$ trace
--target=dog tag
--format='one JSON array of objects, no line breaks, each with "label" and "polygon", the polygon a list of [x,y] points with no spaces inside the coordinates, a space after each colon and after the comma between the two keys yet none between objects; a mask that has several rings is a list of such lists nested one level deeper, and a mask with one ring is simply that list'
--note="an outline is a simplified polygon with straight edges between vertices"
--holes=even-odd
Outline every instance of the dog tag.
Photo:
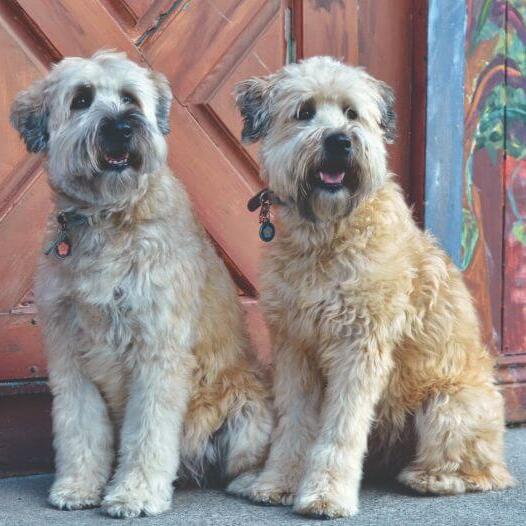
[{"label": "dog tag", "polygon": [[265,242],[271,242],[275,235],[275,228],[272,222],[268,221],[267,222],[263,222],[260,227],[259,232],[260,239]]},{"label": "dog tag", "polygon": [[66,237],[68,236],[64,236],[64,238],[57,243],[55,245],[54,250],[55,254],[58,258],[63,259],[67,257],[71,254],[71,245],[70,240]]},{"label": "dog tag", "polygon": [[71,254],[71,243],[65,231],[60,230],[57,235],[57,236],[48,246],[44,252],[45,255],[48,255],[53,252],[56,257],[60,259],[64,259]]}]

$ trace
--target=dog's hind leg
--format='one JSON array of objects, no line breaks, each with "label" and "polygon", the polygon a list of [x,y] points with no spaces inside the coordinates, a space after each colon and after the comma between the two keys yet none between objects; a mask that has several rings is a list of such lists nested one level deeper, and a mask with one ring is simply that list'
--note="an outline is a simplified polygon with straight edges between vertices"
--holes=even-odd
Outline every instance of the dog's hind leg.
[{"label": "dog's hind leg", "polygon": [[221,435],[222,448],[225,453],[223,461],[224,473],[227,479],[236,478],[229,484],[229,491],[233,493],[241,493],[253,480],[257,469],[262,467],[268,451],[273,424],[273,416],[270,401],[267,392],[247,389],[240,393],[231,407]]},{"label": "dog's hind leg", "polygon": [[418,439],[416,459],[398,475],[398,480],[418,492],[437,494],[456,494],[468,491],[480,491],[502,489],[512,486],[514,482],[505,466],[503,458],[503,435],[504,427],[501,395],[493,385],[486,384],[475,387],[465,387],[454,393],[448,394],[444,393],[436,395],[427,401],[424,406],[417,411],[416,424]]},{"label": "dog's hind leg", "polygon": [[222,483],[237,476],[230,486],[239,488],[252,478],[255,470],[261,466],[267,453],[273,422],[269,389],[256,372],[252,370],[248,364],[242,363],[221,371],[212,381],[202,381],[189,404],[189,409],[186,416],[182,441],[183,461],[186,476],[200,483],[208,484],[218,482]]},{"label": "dog's hind leg", "polygon": [[53,420],[56,472],[56,477],[49,494],[49,503],[61,509],[77,509],[99,505],[104,487],[110,475],[113,459],[113,430],[105,402],[96,387],[80,370],[76,357],[69,349],[64,349],[60,353],[58,342],[48,342],[48,356],[51,388],[53,393]]}]

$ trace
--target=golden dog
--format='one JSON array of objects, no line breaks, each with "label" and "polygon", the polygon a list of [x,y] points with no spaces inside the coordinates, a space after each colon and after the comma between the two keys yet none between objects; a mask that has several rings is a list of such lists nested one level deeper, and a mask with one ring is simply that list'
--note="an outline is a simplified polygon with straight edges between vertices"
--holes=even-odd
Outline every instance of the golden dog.
[{"label": "golden dog", "polygon": [[259,502],[292,504],[298,513],[336,518],[357,513],[359,488],[368,439],[374,444],[374,456],[388,463],[416,441],[414,456],[397,478],[417,492],[447,494],[506,488],[513,483],[503,460],[503,402],[493,378],[493,360],[482,343],[477,316],[461,275],[430,235],[418,229],[398,185],[387,167],[385,143],[394,140],[393,94],[389,88],[364,72],[327,57],[316,57],[286,67],[270,77],[249,79],[237,87],[237,102],[244,120],[243,140],[261,142],[262,175],[275,199],[277,236],[264,258],[263,301],[275,351],[275,402],[279,417],[267,463],[261,474],[231,485],[230,490]]}]

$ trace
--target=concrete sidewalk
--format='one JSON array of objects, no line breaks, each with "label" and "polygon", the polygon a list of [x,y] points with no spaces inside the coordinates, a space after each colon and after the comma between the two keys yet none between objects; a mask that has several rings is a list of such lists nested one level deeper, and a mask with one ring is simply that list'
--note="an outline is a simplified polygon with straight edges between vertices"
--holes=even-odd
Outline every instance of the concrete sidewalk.
[{"label": "concrete sidewalk", "polygon": [[[46,525],[67,526],[82,526],[131,524],[145,526],[178,525],[193,526],[218,525],[231,526],[284,525],[302,525],[314,526],[320,524],[327,526],[331,522],[308,519],[294,515],[290,508],[258,506],[226,495],[220,491],[198,490],[176,490],[172,511],[159,517],[124,520],[112,519],[103,515],[98,509],[65,512],[50,508],[45,501],[52,478],[49,474],[28,477],[13,478],[0,480],[0,526],[41,526]],[[361,513],[353,518],[334,521],[338,526],[392,526],[396,525],[411,526],[516,526],[526,523],[526,428],[509,430],[507,434],[507,456],[510,468],[519,482],[516,488],[507,491],[449,497],[422,497],[410,493],[398,485],[364,487],[361,494]]]}]

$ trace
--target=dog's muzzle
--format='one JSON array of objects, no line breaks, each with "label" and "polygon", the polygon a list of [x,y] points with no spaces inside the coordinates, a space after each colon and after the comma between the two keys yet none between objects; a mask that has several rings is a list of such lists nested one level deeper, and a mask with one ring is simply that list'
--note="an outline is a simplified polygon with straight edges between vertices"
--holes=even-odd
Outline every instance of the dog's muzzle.
[{"label": "dog's muzzle", "polygon": [[315,176],[316,187],[317,186],[330,191],[337,191],[343,188],[344,180],[349,170],[352,153],[352,144],[350,138],[345,134],[341,132],[335,132],[326,136],[324,140],[324,150],[322,162]]},{"label": "dog's muzzle", "polygon": [[113,118],[108,118],[102,124],[100,130],[100,139],[103,162],[105,168],[118,171],[123,170],[131,164],[132,158],[130,148],[134,130],[134,124],[132,119],[126,116],[121,116]]}]

